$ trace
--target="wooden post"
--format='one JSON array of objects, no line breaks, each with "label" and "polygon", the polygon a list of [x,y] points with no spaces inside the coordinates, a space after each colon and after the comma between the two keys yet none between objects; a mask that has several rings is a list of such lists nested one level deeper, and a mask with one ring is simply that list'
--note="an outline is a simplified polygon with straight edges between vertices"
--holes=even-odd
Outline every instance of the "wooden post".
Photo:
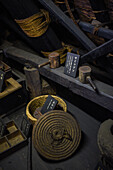
[{"label": "wooden post", "polygon": [[26,78],[27,87],[30,92],[30,98],[33,98],[37,96],[41,95],[41,85],[40,76],[39,72],[37,68],[33,68],[26,66],[25,65],[24,70]]}]

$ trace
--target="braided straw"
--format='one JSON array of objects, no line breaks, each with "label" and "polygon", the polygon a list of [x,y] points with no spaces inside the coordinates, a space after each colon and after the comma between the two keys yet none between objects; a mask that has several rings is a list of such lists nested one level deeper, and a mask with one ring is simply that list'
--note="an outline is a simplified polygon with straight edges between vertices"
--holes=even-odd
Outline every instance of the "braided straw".
[{"label": "braided straw", "polygon": [[27,36],[32,37],[38,37],[44,34],[48,28],[48,26],[50,22],[49,13],[47,11],[43,10],[40,10],[42,11],[29,17],[28,18],[19,20],[15,19],[16,22],[24,32]]},{"label": "braided straw", "polygon": [[47,159],[52,160],[60,160],[65,159],[73,154],[78,147],[81,139],[81,131],[79,126],[76,120],[72,115],[63,111],[55,110],[44,114],[44,115],[40,117],[40,118],[34,126],[33,131],[33,142],[36,149],[39,153],[40,154]]}]

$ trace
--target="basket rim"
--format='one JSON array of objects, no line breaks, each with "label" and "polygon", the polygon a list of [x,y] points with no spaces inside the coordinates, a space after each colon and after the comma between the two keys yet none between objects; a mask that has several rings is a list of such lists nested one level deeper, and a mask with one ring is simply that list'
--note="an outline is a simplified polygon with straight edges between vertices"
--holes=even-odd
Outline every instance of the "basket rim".
[{"label": "basket rim", "polygon": [[[37,122],[37,119],[32,116],[29,111],[29,108],[32,102],[40,98],[44,98],[43,97],[47,98],[49,95],[40,95],[42,96],[38,96],[34,98],[31,100],[30,101],[27,105],[26,108],[26,114],[28,118],[29,119],[33,122]],[[63,107],[65,107],[64,110],[66,113],[67,111],[67,105],[65,101],[61,98],[57,96],[53,95],[50,95],[56,99],[58,99],[63,102],[65,106]]]}]

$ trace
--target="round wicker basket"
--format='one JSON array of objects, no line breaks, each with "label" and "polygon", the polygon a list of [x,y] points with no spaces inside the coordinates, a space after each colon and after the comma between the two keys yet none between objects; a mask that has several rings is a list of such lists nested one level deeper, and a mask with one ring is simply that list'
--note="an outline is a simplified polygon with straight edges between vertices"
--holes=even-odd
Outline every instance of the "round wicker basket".
[{"label": "round wicker basket", "polygon": [[[49,95],[44,95],[36,97],[30,101],[27,105],[26,110],[26,114],[28,118],[33,125],[36,124],[34,123],[38,121],[37,120],[34,116],[33,118],[33,114],[36,109],[37,108],[42,107],[44,104],[48,96]],[[58,96],[50,95],[53,97],[58,101],[58,105],[59,103],[60,105],[63,109],[63,111],[67,112],[67,106],[65,102],[59,97]]]}]

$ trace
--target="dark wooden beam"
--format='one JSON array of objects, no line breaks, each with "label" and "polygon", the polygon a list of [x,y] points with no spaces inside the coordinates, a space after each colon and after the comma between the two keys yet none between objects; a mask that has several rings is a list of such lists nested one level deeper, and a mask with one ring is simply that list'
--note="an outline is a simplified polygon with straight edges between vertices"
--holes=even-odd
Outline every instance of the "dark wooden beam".
[{"label": "dark wooden beam", "polygon": [[49,12],[57,18],[59,22],[71,32],[76,39],[77,37],[77,39],[85,48],[86,49],[89,51],[95,48],[96,46],[85,34],[81,31],[79,27],[75,25],[73,21],[66,15],[64,13],[60,8],[56,6],[52,0],[38,0]]},{"label": "dark wooden beam", "polygon": [[[76,94],[81,96],[103,107],[104,108],[108,109],[108,110],[113,112],[113,87],[111,86],[96,80],[94,82],[99,90],[100,94],[98,94],[87,84],[83,84],[77,79],[79,78],[73,78],[68,76],[64,74],[64,67],[60,67],[56,69],[50,69],[49,66],[45,66],[39,69],[40,74],[49,79],[65,87],[69,90]],[[48,60],[47,59],[42,58],[39,56],[14,47],[9,47],[7,50],[7,55],[14,60],[15,60],[20,63],[23,64],[27,62],[31,63],[33,66],[38,67],[38,64],[40,64]]]},{"label": "dark wooden beam", "polygon": [[107,55],[109,53],[113,52],[113,39],[110,40],[99,46],[87,53],[82,56],[81,57],[81,63],[90,62],[91,62],[100,57]]}]

